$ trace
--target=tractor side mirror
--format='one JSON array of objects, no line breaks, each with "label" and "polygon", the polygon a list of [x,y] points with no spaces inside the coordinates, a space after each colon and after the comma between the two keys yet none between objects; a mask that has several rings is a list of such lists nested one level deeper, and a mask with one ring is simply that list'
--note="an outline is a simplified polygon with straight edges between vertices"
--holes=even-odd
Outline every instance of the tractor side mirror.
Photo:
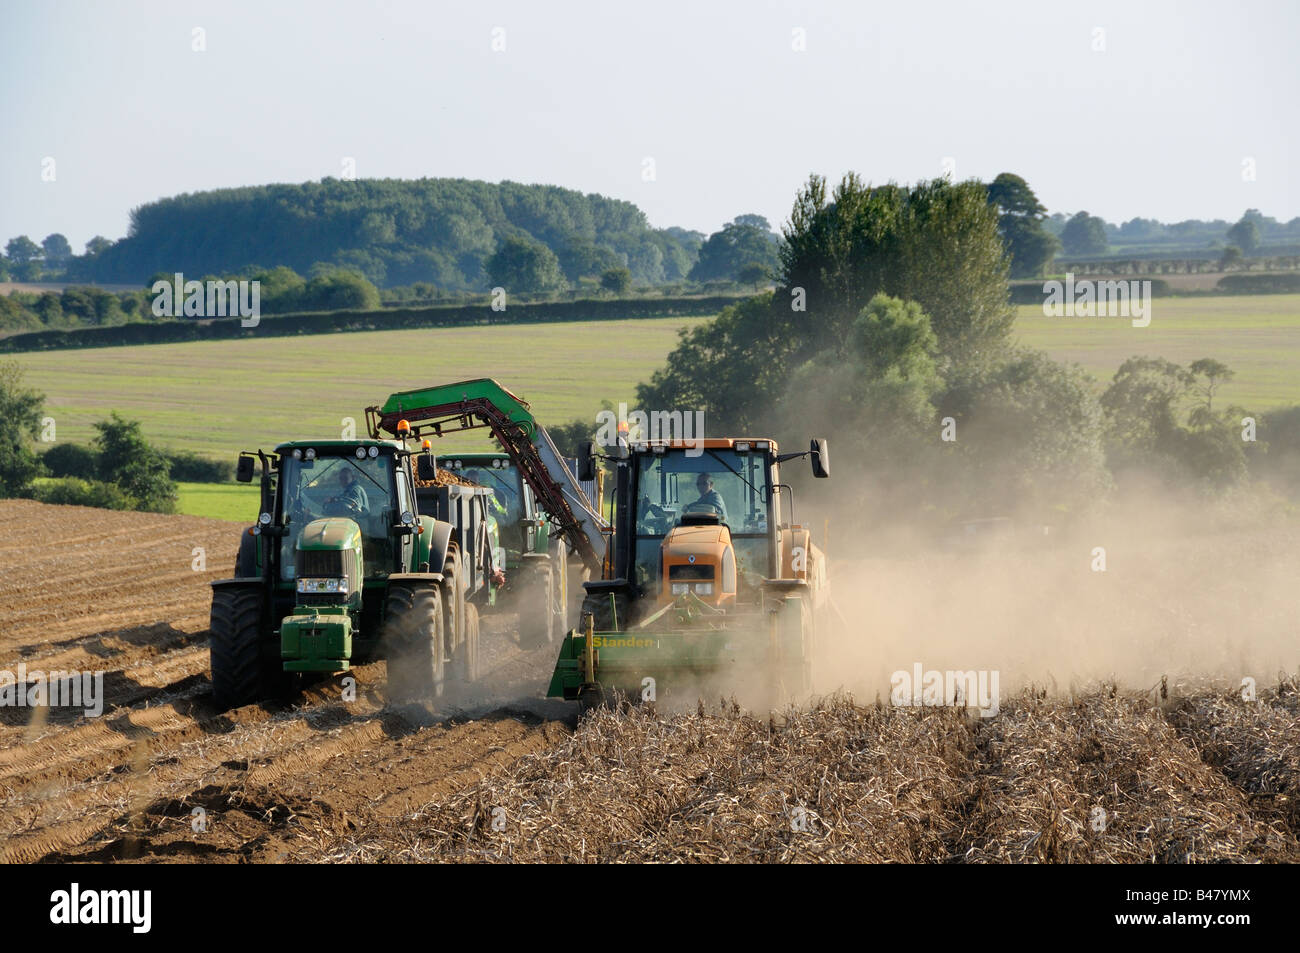
[{"label": "tractor side mirror", "polygon": [[578,458],[578,468],[577,479],[582,482],[588,482],[595,479],[595,461],[592,441],[585,441],[580,444]]},{"label": "tractor side mirror", "polygon": [[243,483],[250,483],[254,475],[254,460],[252,456],[242,455],[238,458],[236,474],[236,481]]},{"label": "tractor side mirror", "polygon": [[812,438],[810,447],[811,463],[814,478],[829,478],[829,461],[827,440],[823,438]]},{"label": "tractor side mirror", "polygon": [[437,475],[436,459],[431,454],[425,453],[417,456],[416,461],[416,475],[418,480],[422,482],[431,482],[436,481]]}]

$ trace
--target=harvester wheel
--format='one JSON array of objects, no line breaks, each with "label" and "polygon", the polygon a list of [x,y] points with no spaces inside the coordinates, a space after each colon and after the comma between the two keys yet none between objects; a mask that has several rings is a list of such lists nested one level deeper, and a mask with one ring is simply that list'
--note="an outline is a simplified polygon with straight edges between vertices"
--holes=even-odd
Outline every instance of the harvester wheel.
[{"label": "harvester wheel", "polygon": [[546,645],[552,642],[554,636],[553,587],[553,581],[550,564],[542,561],[532,569],[531,578],[518,599],[519,613],[519,640],[522,648],[531,649]]},{"label": "harvester wheel", "polygon": [[210,618],[210,660],[214,703],[219,710],[224,711],[283,694],[290,682],[278,665],[278,659],[263,658],[260,634],[262,595],[259,585],[243,586],[225,586],[214,589]]},{"label": "harvester wheel", "polygon": [[468,684],[477,681],[479,673],[478,643],[479,639],[479,620],[478,609],[474,604],[466,603],[464,607],[463,628],[463,640],[459,648],[453,655],[455,662],[455,676],[458,682]]},{"label": "harvester wheel", "polygon": [[428,701],[442,696],[445,670],[444,620],[441,592],[437,586],[390,586],[387,596],[383,638],[388,662],[388,694],[390,701],[399,704]]}]

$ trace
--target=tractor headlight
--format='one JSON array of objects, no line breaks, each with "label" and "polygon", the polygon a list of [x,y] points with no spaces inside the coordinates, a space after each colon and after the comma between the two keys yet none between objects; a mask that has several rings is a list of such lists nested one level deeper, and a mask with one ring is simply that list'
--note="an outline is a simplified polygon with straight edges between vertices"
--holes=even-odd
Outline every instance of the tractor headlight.
[{"label": "tractor headlight", "polygon": [[348,583],[346,578],[298,578],[297,583],[297,592],[311,594],[318,593],[327,593],[332,594],[337,593],[348,594]]},{"label": "tractor headlight", "polygon": [[713,582],[703,582],[695,584],[695,594],[711,596],[714,590]]},{"label": "tractor headlight", "polygon": [[689,583],[671,583],[671,591],[673,595],[681,595],[687,593],[689,590]]},{"label": "tractor headlight", "polygon": [[378,447],[374,446],[370,446],[367,451],[367,455],[371,458],[376,458],[378,455]]}]

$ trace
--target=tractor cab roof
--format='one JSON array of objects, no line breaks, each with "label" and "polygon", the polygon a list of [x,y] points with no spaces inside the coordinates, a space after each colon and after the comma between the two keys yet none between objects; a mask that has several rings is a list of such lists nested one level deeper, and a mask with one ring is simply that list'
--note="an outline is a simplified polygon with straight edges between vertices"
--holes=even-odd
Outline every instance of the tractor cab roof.
[{"label": "tractor cab roof", "polygon": [[281,454],[297,449],[304,449],[313,448],[317,450],[354,450],[359,447],[368,448],[374,446],[383,449],[404,450],[403,444],[399,441],[379,439],[362,438],[350,440],[333,439],[311,440],[306,439],[283,442],[275,447],[275,452]]},{"label": "tractor cab roof", "polygon": [[706,438],[702,440],[661,439],[651,440],[631,440],[630,447],[635,452],[653,452],[654,447],[663,447],[669,450],[722,449],[729,449],[741,452],[756,451],[778,452],[778,445],[773,439],[762,437],[755,438],[743,437],[732,438]]}]

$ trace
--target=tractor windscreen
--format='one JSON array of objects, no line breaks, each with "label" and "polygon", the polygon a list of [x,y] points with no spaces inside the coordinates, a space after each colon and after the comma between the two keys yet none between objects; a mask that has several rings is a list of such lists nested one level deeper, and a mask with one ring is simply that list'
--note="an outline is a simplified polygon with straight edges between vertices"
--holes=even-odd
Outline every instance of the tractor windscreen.
[{"label": "tractor windscreen", "polygon": [[730,530],[736,553],[738,573],[753,587],[769,574],[767,524],[767,461],[764,453],[741,453],[728,449],[708,449],[701,451],[671,449],[662,454],[640,455],[637,479],[636,560],[638,580],[643,586],[657,586],[660,572],[660,543],[686,513],[716,514]]},{"label": "tractor windscreen", "polygon": [[493,490],[499,508],[495,514],[500,523],[514,525],[523,519],[523,503],[520,496],[520,482],[518,472],[513,466],[497,467],[473,465],[465,465],[455,471],[458,476]]},{"label": "tractor windscreen", "polygon": [[290,531],[283,539],[280,563],[282,579],[294,579],[296,542],[302,529],[313,520],[329,517],[345,517],[355,520],[361,530],[366,575],[390,572],[393,555],[393,540],[388,529],[401,518],[392,496],[393,478],[391,453],[359,458],[352,451],[341,455],[317,455],[313,460],[287,455],[283,458],[281,484],[282,516],[288,518]]}]

